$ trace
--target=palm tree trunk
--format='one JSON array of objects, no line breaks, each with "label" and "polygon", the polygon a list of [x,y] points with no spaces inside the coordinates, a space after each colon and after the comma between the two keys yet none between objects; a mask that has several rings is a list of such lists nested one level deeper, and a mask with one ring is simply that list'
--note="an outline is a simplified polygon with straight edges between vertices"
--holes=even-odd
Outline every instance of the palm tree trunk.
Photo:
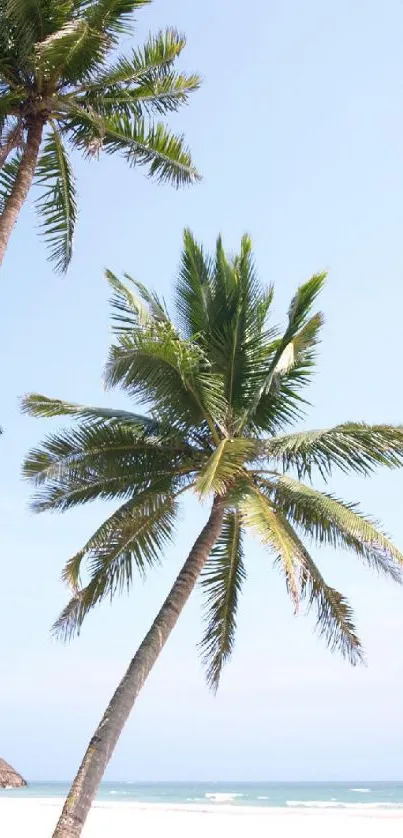
[{"label": "palm tree trunk", "polygon": [[18,216],[27,196],[32,183],[40,148],[44,124],[44,119],[43,115],[39,115],[32,122],[28,130],[26,146],[22,157],[17,176],[4,210],[0,217],[0,267],[1,267],[11,233]]},{"label": "palm tree trunk", "polygon": [[137,697],[158,657],[170,635],[197,581],[210,552],[220,533],[224,514],[224,499],[215,498],[208,521],[196,541],[169,594],[152,625],[132,660],[128,669],[113,696],[90,742],[78,772],[69,793],[52,838],[79,838],[87,816],[108,763]]}]

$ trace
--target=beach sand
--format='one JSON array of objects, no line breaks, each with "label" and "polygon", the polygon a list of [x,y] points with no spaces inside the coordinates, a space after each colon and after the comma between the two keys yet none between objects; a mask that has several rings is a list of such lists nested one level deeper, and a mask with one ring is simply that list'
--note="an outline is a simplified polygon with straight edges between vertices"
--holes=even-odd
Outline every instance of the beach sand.
[{"label": "beach sand", "polygon": [[[309,838],[355,838],[362,835],[366,838],[401,838],[403,831],[403,813],[383,810],[360,809],[340,811],[271,809],[253,811],[240,807],[235,810],[227,806],[206,807],[198,809],[158,806],[150,807],[145,804],[107,803],[97,803],[92,809],[83,834],[85,838],[130,838],[140,835],[152,838],[163,835],[167,838],[205,838],[207,832],[209,838],[220,838],[224,835],[229,835],[233,838],[244,838],[246,832],[254,838],[269,838],[267,836]],[[2,838],[50,838],[61,806],[61,801],[38,799],[20,800],[5,798],[0,800],[0,834]]]}]

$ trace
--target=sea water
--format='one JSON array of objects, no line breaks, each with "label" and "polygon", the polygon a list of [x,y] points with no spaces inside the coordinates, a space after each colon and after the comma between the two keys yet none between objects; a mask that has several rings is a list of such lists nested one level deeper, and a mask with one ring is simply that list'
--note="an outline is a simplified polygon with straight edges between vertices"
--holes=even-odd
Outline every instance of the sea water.
[{"label": "sea water", "polygon": [[[151,807],[155,806],[181,808],[230,807],[276,808],[285,807],[295,809],[319,808],[324,809],[403,809],[403,782],[357,781],[346,782],[161,782],[157,783],[107,782],[102,783],[98,795],[98,801],[123,802]],[[60,782],[31,782],[27,788],[15,790],[8,789],[0,790],[0,797],[31,798],[64,798],[69,790],[69,784]]]}]

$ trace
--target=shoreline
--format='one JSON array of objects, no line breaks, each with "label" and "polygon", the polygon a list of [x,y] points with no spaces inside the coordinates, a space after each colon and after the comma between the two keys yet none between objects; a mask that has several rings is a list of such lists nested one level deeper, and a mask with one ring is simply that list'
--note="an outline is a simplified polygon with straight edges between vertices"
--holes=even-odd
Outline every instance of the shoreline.
[{"label": "shoreline", "polygon": [[[117,838],[131,838],[138,833],[154,836],[162,833],[168,838],[188,838],[189,834],[194,838],[204,838],[208,819],[209,838],[221,838],[222,834],[231,834],[232,838],[244,838],[246,828],[250,830],[255,838],[267,838],[268,830],[279,838],[291,838],[297,834],[301,838],[337,838],[342,830],[343,838],[353,838],[364,833],[367,838],[401,838],[403,823],[403,809],[372,808],[364,805],[358,809],[351,808],[265,807],[232,806],[227,804],[175,804],[128,802],[97,801],[92,808],[83,832],[83,838],[109,838],[112,834]],[[51,836],[63,803],[62,798],[15,798],[0,795],[0,832],[10,838],[19,838],[23,835],[28,835],[32,838],[46,838]]]},{"label": "shoreline", "polygon": [[[378,817],[382,819],[399,819],[403,821],[403,805],[397,804],[369,803],[356,803],[348,804],[317,801],[307,802],[291,802],[285,806],[264,806],[240,804],[200,802],[168,803],[128,800],[112,801],[100,799],[94,802],[91,810],[125,811],[159,813],[205,814],[218,815],[222,814],[243,817],[251,816],[268,817],[279,815],[291,817],[308,815],[312,817],[321,816],[368,817]],[[52,808],[60,811],[66,798],[58,797],[29,797],[19,798],[8,794],[6,789],[4,795],[0,790],[0,813],[3,806],[34,808]]]}]

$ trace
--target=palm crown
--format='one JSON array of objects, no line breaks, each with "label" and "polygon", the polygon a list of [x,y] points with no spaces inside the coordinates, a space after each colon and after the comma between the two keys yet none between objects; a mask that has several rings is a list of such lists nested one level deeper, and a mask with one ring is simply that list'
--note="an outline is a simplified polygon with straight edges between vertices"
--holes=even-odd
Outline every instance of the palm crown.
[{"label": "palm crown", "polygon": [[[362,649],[347,600],[325,581],[302,539],[352,550],[368,564],[399,582],[403,555],[358,507],[316,490],[310,482],[316,470],[326,481],[335,469],[367,475],[378,465],[399,466],[403,458],[403,428],[384,425],[371,426],[350,422],[326,430],[287,432],[285,427],[299,418],[305,402],[301,394],[313,371],[322,315],[311,311],[326,276],[316,275],[298,289],[289,307],[287,327],[282,335],[270,322],[273,289],[263,289],[256,276],[249,237],[243,238],[239,255],[228,260],[219,238],[214,258],[207,256],[189,232],[185,232],[181,265],[176,286],[176,326],[170,321],[164,301],[127,276],[125,285],[109,272],[116,339],[106,367],[106,384],[123,388],[129,395],[151,407],[148,417],[124,411],[85,407],[34,395],[26,397],[23,408],[33,416],[72,415],[79,424],[49,437],[26,458],[24,474],[39,486],[33,508],[63,510],[100,498],[119,500],[120,506],[65,565],[64,576],[74,593],[55,626],[64,637],[79,629],[87,612],[99,601],[131,585],[134,568],[143,574],[157,559],[174,532],[179,499],[186,490],[222,498],[226,509],[221,532],[202,575],[206,623],[201,648],[209,683],[216,688],[223,664],[233,648],[238,598],[246,572],[243,541],[246,530],[258,536],[284,574],[286,586],[296,608],[302,598],[317,609],[317,627],[332,649],[338,649],[354,664],[362,658]],[[88,577],[83,585],[80,572],[86,560]]]},{"label": "palm crown", "polygon": [[146,164],[150,174],[177,186],[197,179],[198,175],[182,137],[170,133],[162,122],[154,119],[179,108],[199,85],[199,76],[176,72],[174,65],[185,44],[185,38],[172,28],[151,37],[141,49],[132,50],[129,55],[115,55],[119,36],[131,31],[134,12],[150,0],[0,0],[0,201],[0,213],[11,212],[10,197],[14,197],[17,186],[26,188],[26,183],[21,183],[24,166],[30,165],[30,178],[34,177],[42,190],[36,204],[41,217],[41,228],[46,237],[57,268],[65,271],[70,259],[76,215],[75,184],[69,156],[69,150],[77,150],[93,158],[103,149],[108,153],[120,152],[130,164]]}]

